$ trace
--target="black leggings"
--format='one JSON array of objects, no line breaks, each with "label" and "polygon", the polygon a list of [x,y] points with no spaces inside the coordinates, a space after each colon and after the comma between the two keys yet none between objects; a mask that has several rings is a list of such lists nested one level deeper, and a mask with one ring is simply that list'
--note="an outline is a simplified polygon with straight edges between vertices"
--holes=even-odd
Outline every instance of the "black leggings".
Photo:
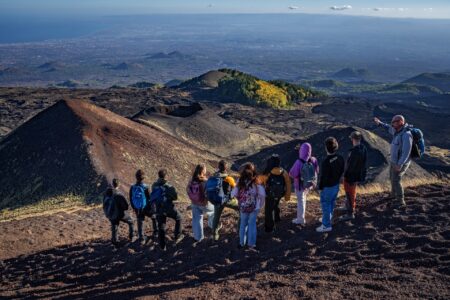
[{"label": "black leggings", "polygon": [[280,211],[279,207],[280,199],[276,199],[269,197],[266,198],[265,209],[265,231],[268,232],[272,232],[274,228],[275,224],[275,223],[280,221]]}]

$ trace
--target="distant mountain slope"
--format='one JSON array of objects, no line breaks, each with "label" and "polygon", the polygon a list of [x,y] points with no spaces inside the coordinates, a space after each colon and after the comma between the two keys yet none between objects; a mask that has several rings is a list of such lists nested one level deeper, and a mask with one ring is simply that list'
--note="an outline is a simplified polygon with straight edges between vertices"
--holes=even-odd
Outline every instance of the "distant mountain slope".
[{"label": "distant mountain slope", "polygon": [[423,73],[419,75],[404,81],[404,83],[412,83],[417,84],[426,85],[438,88],[444,92],[450,92],[450,73]]},{"label": "distant mountain slope", "polygon": [[0,142],[0,195],[1,193],[0,209],[13,208],[39,201],[50,200],[59,197],[78,196],[88,202],[97,201],[108,182],[114,177],[121,178],[124,193],[134,181],[134,173],[139,168],[145,169],[148,183],[155,179],[158,168],[168,168],[171,180],[177,188],[183,189],[195,163],[207,163],[217,158],[158,130],[132,121],[85,101],[69,100],[59,102],[40,113],[18,128]]},{"label": "distant mountain slope", "polygon": [[192,92],[195,97],[202,99],[211,99],[222,102],[235,102],[250,105],[266,106],[277,108],[283,108],[306,99],[320,96],[322,94],[318,92],[296,85],[281,81],[274,81],[268,82],[251,75],[236,70],[226,69],[220,69],[216,71],[211,71],[199,76],[186,81],[179,85],[179,88]]}]

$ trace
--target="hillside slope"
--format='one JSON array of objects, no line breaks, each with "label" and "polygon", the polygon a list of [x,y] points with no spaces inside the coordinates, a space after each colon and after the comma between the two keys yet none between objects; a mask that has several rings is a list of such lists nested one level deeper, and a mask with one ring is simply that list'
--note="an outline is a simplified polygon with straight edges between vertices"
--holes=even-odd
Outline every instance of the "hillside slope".
[{"label": "hillside slope", "polygon": [[[298,227],[289,222],[295,215],[296,203],[281,203],[282,219],[277,234],[258,237],[258,253],[237,249],[236,213],[226,210],[223,216],[224,234],[217,244],[207,240],[193,248],[190,237],[176,246],[170,241],[166,253],[151,249],[151,245],[142,248],[133,243],[116,250],[109,242],[109,226],[100,209],[71,214],[61,213],[51,216],[0,223],[0,260],[1,274],[0,297],[17,298],[126,298],[147,297],[167,299],[194,298],[224,299],[234,295],[239,298],[256,299],[280,298],[293,299],[387,299],[448,299],[450,295],[450,282],[449,187],[444,185],[433,185],[406,190],[408,206],[405,211],[387,209],[387,193],[362,197],[357,218],[351,222],[335,224],[332,232],[323,235],[315,232],[320,211],[318,201],[308,202],[306,227]],[[183,220],[186,230],[190,231],[190,217]],[[262,219],[258,219],[259,231],[263,230]],[[122,227],[121,236],[126,237],[126,228]],[[169,226],[169,238],[173,227]]]},{"label": "hillside slope", "polygon": [[207,163],[216,158],[212,155],[199,152],[196,148],[158,130],[137,123],[87,102],[74,100],[72,101],[61,101],[42,112],[18,128],[0,142],[0,193],[2,197],[0,209],[17,207],[37,201],[44,201],[50,198],[68,195],[78,196],[89,202],[97,200],[99,194],[106,186],[106,182],[115,177],[122,179],[124,191],[134,182],[134,173],[139,167],[147,171],[149,181],[154,179],[158,169],[164,167],[169,170],[178,170],[170,175],[173,185],[183,190],[194,165],[199,162]]},{"label": "hillside slope", "polygon": [[189,91],[198,99],[210,99],[221,102],[232,102],[256,106],[264,106],[276,108],[284,108],[307,99],[322,96],[321,93],[282,81],[274,81],[268,82],[251,75],[236,70],[226,69],[220,69],[220,70],[208,72],[198,77],[193,78],[182,83],[178,87],[184,90]]}]

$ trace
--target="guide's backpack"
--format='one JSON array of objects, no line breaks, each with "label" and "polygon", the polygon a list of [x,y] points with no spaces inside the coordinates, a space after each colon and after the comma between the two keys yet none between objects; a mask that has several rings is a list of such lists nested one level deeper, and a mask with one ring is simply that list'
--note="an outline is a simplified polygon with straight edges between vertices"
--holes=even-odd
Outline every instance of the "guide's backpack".
[{"label": "guide's backpack", "polygon": [[188,187],[188,196],[192,203],[196,205],[204,205],[205,203],[205,194],[203,190],[201,182],[193,181],[192,180]]},{"label": "guide's backpack", "polygon": [[103,210],[105,215],[108,219],[112,221],[116,221],[119,217],[119,213],[115,202],[114,195],[114,194],[110,195],[105,195],[103,199]]},{"label": "guide's backpack", "polygon": [[302,165],[300,172],[300,179],[302,187],[304,190],[309,189],[316,187],[317,183],[317,176],[315,168],[311,160],[305,161],[301,159]]},{"label": "guide's backpack", "polygon": [[134,207],[139,210],[143,209],[146,207],[147,201],[145,193],[145,186],[140,184],[137,184],[132,186],[132,197],[131,201],[132,201]]},{"label": "guide's backpack", "polygon": [[249,185],[245,187],[247,188],[240,189],[237,196],[240,211],[244,213],[252,213],[256,208],[256,200],[257,202],[256,196],[252,194],[252,190],[251,188],[252,184]]},{"label": "guide's backpack", "polygon": [[283,176],[285,171],[283,169],[283,171],[280,175],[270,174],[268,178],[266,188],[266,192],[269,197],[273,199],[280,199],[285,195],[286,189],[286,185],[284,176]]},{"label": "guide's backpack", "polygon": [[218,176],[213,176],[209,177],[206,183],[206,197],[212,204],[217,205],[221,205],[227,202],[228,200],[223,190],[223,182],[224,178],[220,176],[216,175]]},{"label": "guide's backpack", "polygon": [[166,191],[164,186],[162,185],[160,185],[153,188],[151,193],[150,196],[150,203],[156,205],[157,209],[159,209],[164,208],[167,202]]},{"label": "guide's backpack", "polygon": [[419,159],[422,158],[425,152],[425,143],[423,133],[420,129],[412,127],[408,129],[411,133],[413,138],[413,141],[411,151],[411,158],[415,159]]}]

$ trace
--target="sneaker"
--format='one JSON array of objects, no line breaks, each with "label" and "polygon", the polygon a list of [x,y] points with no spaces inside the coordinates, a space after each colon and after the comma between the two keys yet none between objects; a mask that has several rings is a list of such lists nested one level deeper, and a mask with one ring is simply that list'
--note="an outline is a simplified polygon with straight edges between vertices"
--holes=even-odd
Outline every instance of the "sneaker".
[{"label": "sneaker", "polygon": [[297,218],[296,218],[292,220],[292,223],[298,225],[305,225],[306,222],[304,221],[302,221]]},{"label": "sneaker", "polygon": [[325,232],[330,232],[332,231],[332,227],[325,227],[322,223],[322,225],[316,228],[316,232],[324,233]]},{"label": "sneaker", "polygon": [[339,207],[335,209],[337,212],[348,212],[348,211],[347,207],[343,206],[341,207]]},{"label": "sneaker", "polygon": [[250,252],[254,253],[258,252],[258,248],[257,250],[256,246],[248,246],[247,250],[249,251],[247,252]]},{"label": "sneaker", "polygon": [[353,214],[346,214],[342,216],[338,219],[338,221],[342,221],[343,222],[355,219],[355,215]]},{"label": "sneaker", "polygon": [[176,237],[175,242],[175,244],[177,244],[181,242],[184,238],[185,237],[184,234],[180,234]]}]

